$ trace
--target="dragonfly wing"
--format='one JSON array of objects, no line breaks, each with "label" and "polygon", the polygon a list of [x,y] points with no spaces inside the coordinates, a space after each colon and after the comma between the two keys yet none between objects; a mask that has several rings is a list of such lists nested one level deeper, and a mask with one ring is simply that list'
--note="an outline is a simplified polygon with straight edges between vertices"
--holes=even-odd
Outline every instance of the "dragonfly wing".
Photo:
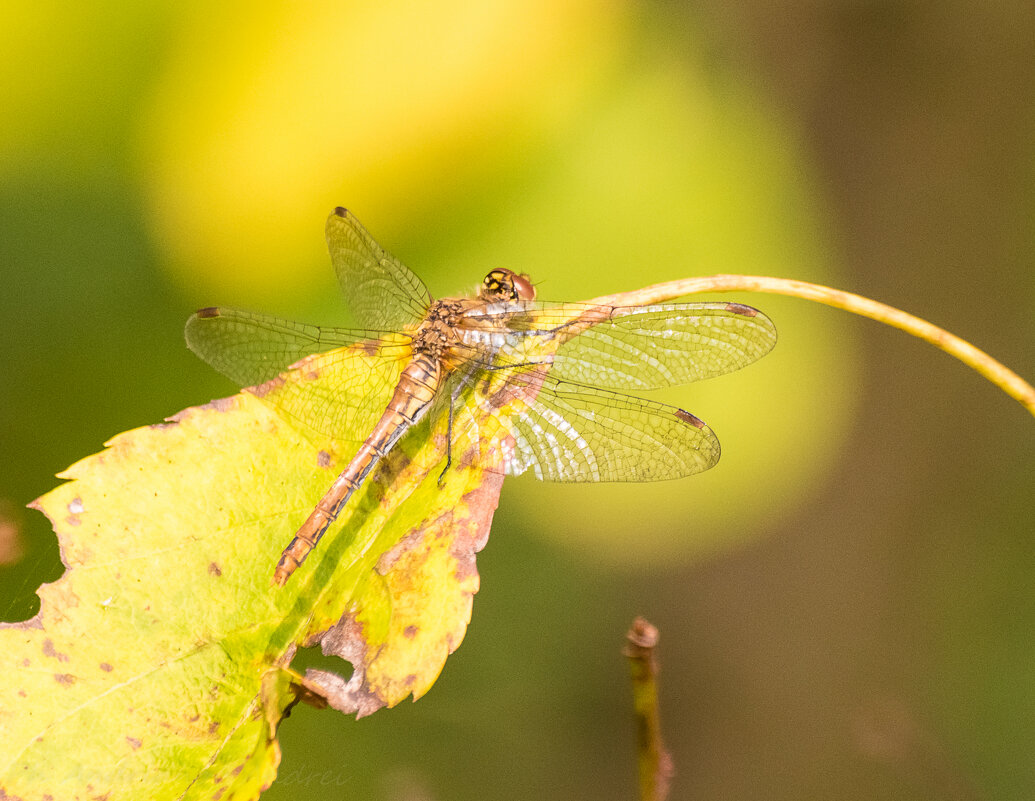
[{"label": "dragonfly wing", "polygon": [[655,481],[684,477],[707,470],[719,460],[720,445],[712,430],[694,416],[673,406],[559,380],[535,370],[511,376],[503,393],[484,397],[484,409],[505,409],[512,400],[518,410],[504,424],[514,437],[514,451],[508,459],[507,472],[516,475],[530,469],[540,480],[571,482]]},{"label": "dragonfly wing", "polygon": [[423,318],[431,301],[430,293],[419,277],[383,249],[349,211],[339,207],[329,216],[326,227],[326,236],[333,265],[347,304],[359,326],[394,331],[399,331],[419,323]]},{"label": "dragonfly wing", "polygon": [[240,386],[260,384],[275,377],[305,356],[355,344],[360,341],[378,339],[380,332],[314,326],[262,314],[225,307],[201,309],[189,318],[185,330],[185,337],[189,348],[208,364]]},{"label": "dragonfly wing", "polygon": [[[412,353],[409,338],[402,335],[378,341],[383,332],[313,326],[247,311],[221,307],[201,310],[188,320],[185,333],[188,346],[202,359],[240,386],[264,385],[253,391],[301,426],[305,434],[326,436],[341,440],[363,440],[383,410],[400,371]],[[295,366],[290,380],[265,384]]]},{"label": "dragonfly wing", "polygon": [[645,390],[680,385],[729,373],[756,361],[771,350],[777,339],[775,326],[769,318],[753,308],[735,303],[695,303],[636,307],[617,307],[611,310],[608,321],[592,325],[559,346],[551,373],[557,378],[607,388]]},{"label": "dragonfly wing", "polygon": [[328,438],[339,441],[360,442],[366,439],[385,410],[400,375],[413,351],[408,346],[385,347],[372,355],[364,345],[358,348],[345,348],[307,358],[296,364],[283,382],[278,381],[256,388],[253,392],[274,406],[293,422],[303,435],[315,442]]},{"label": "dragonfly wing", "polygon": [[680,385],[717,376],[740,369],[767,354],[775,344],[777,336],[773,322],[758,310],[738,303],[694,303],[623,307],[528,302],[500,311],[474,308],[465,314],[465,327],[500,331],[504,336],[503,355],[513,363],[527,361],[533,353],[553,354],[551,375],[558,379],[605,388],[625,390],[647,390]]}]

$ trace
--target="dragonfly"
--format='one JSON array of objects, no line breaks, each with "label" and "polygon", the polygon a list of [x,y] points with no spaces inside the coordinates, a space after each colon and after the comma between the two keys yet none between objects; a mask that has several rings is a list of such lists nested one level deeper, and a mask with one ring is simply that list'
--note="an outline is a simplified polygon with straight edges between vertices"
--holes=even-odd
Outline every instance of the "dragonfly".
[{"label": "dragonfly", "polygon": [[[372,389],[369,373],[349,379],[331,392],[292,395],[284,410],[311,428],[332,437],[357,440],[355,420],[377,419],[354,455],[298,529],[274,568],[273,583],[281,586],[299,568],[353,496],[408,431],[425,418],[445,420],[446,475],[456,437],[503,436],[501,468],[512,476],[530,470],[541,480],[568,482],[652,481],[686,477],[714,467],[721,453],[717,437],[703,421],[683,409],[621,392],[652,390],[719,376],[744,367],[770,352],[776,341],[776,327],[762,312],[740,303],[698,302],[619,306],[541,301],[529,277],[501,267],[487,273],[476,295],[433,300],[422,279],[384,250],[348,210],[339,207],[327,218],[326,237],[338,283],[358,328],[315,326],[228,307],[202,308],[186,322],[186,344],[204,361],[242,387],[270,382],[311,354],[359,347],[372,364],[383,366]],[[494,426],[454,427],[460,410],[472,410],[465,420],[493,420]]]}]

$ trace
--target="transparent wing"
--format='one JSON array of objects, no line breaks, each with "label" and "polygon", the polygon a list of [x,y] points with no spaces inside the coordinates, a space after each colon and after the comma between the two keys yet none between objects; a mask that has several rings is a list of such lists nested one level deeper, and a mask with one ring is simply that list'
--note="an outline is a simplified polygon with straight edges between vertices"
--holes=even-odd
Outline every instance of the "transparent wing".
[{"label": "transparent wing", "polygon": [[377,340],[384,332],[314,326],[258,313],[224,307],[210,307],[199,311],[190,317],[185,328],[185,336],[188,347],[205,362],[240,386],[256,385],[272,379],[303,357],[368,340]]},{"label": "transparent wing", "polygon": [[684,477],[707,470],[719,460],[720,446],[715,434],[699,418],[673,406],[559,380],[534,369],[508,375],[504,387],[491,393],[473,393],[484,414],[499,420],[514,438],[514,450],[507,458],[507,472],[515,475],[531,469],[539,480],[575,482],[654,481]]},{"label": "transparent wing", "polygon": [[430,293],[419,277],[380,247],[374,239],[349,211],[339,207],[329,216],[326,226],[326,235],[332,262],[348,307],[358,325],[369,328],[400,331],[421,321],[431,301]]},{"label": "transparent wing", "polygon": [[[287,415],[309,436],[324,436],[340,440],[364,440],[382,412],[403,367],[412,354],[410,338],[402,334],[379,341],[384,332],[324,327],[309,325],[255,313],[222,307],[201,310],[188,320],[185,333],[188,346],[202,359],[240,386],[260,385],[252,391]],[[272,380],[293,368],[289,381]]]},{"label": "transparent wing", "polygon": [[[545,353],[556,349],[551,377],[604,388],[646,390],[679,385],[718,376],[742,368],[767,354],[775,344],[777,336],[773,322],[757,309],[737,303],[694,303],[628,307],[617,307],[531,302],[504,311],[476,309],[465,315],[465,325],[496,328],[509,334],[509,347],[513,348],[525,338],[540,338]],[[520,347],[526,355],[531,349],[526,341]]]},{"label": "transparent wing", "polygon": [[357,348],[345,348],[307,358],[297,364],[284,381],[274,381],[251,390],[294,422],[301,433],[313,441],[321,443],[324,437],[340,441],[361,442],[366,439],[385,410],[402,371],[412,354],[412,349],[404,345],[386,346],[373,354],[365,345]]}]

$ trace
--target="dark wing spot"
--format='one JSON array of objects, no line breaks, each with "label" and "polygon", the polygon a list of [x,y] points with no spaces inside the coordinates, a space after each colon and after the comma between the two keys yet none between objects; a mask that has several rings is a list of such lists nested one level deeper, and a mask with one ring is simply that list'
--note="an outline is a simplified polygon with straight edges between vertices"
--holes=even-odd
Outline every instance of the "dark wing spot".
[{"label": "dark wing spot", "polygon": [[334,209],[334,214],[338,216],[343,218],[347,217],[349,213],[347,209],[343,207],[339,206]]},{"label": "dark wing spot", "polygon": [[758,310],[752,307],[743,304],[731,302],[726,304],[725,309],[730,312],[748,317],[754,317],[759,314]]},{"label": "dark wing spot", "polygon": [[694,415],[681,409],[676,409],[675,414],[676,417],[683,422],[687,423],[699,429],[705,428],[705,423]]},{"label": "dark wing spot", "polygon": [[216,307],[206,307],[201,309],[196,312],[196,316],[200,319],[220,317],[220,310]]}]

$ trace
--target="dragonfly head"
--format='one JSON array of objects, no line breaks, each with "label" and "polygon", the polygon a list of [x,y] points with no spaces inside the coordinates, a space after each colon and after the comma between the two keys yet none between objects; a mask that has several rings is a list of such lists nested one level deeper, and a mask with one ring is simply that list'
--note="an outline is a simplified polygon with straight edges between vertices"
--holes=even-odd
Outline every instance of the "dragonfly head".
[{"label": "dragonfly head", "polygon": [[528,275],[518,274],[508,269],[500,268],[488,273],[483,281],[480,293],[482,299],[491,302],[503,301],[510,302],[521,300],[534,300],[536,293]]}]

